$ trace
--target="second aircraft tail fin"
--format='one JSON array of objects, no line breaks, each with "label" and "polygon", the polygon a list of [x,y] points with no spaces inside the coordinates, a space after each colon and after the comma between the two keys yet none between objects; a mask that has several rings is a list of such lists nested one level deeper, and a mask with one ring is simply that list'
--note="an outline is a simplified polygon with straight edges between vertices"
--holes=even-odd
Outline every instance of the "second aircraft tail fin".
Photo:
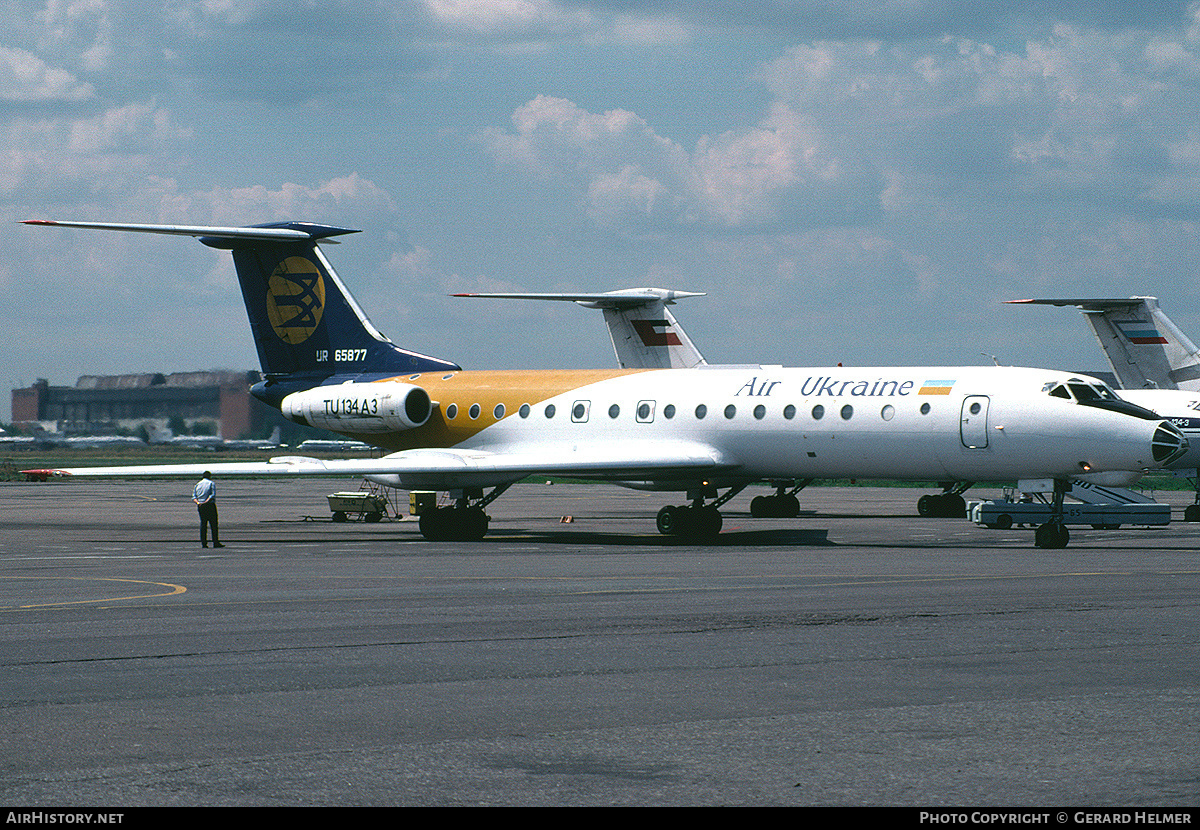
[{"label": "second aircraft tail fin", "polygon": [[1084,313],[1122,388],[1131,389],[1154,388],[1200,390],[1200,351],[1192,342],[1165,314],[1154,297],[1131,297],[1126,298],[1070,299],[1037,299],[1008,301],[1012,303],[1079,307]]},{"label": "second aircraft tail fin", "polygon": [[478,293],[454,295],[462,297],[566,301],[602,310],[620,367],[629,369],[688,368],[703,365],[706,361],[666,307],[679,298],[703,296],[703,293],[678,291],[655,288],[640,288],[601,293],[566,294]]}]

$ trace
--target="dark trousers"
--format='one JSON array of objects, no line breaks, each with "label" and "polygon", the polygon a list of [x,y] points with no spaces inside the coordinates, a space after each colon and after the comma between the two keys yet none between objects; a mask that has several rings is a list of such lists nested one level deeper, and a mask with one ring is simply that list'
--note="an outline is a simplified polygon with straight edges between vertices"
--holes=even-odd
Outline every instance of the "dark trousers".
[{"label": "dark trousers", "polygon": [[203,504],[198,505],[198,509],[200,520],[200,536],[202,545],[207,545],[208,537],[208,529],[211,525],[212,533],[212,537],[214,545],[219,543],[218,528],[218,515],[215,500],[211,500]]}]

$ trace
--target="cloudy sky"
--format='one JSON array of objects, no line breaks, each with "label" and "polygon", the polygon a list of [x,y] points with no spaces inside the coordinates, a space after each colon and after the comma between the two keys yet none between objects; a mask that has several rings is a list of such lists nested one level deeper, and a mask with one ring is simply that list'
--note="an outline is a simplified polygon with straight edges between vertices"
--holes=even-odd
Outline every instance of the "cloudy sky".
[{"label": "cloudy sky", "polygon": [[1002,306],[1015,297],[1153,295],[1193,339],[1200,339],[1200,228],[1200,2],[1158,2],[862,0],[412,0],[333,2],[302,0],[0,0],[0,276],[5,387],[73,383],[79,374],[257,367],[229,258],[190,239],[41,229],[17,224],[29,217],[190,224],[248,224],[296,218],[362,229],[328,254],[377,326],[399,344],[474,368],[607,367],[615,362],[600,315],[573,306],[452,299],[453,291],[595,291],[646,285],[709,292],[678,304],[676,314],[710,361],[823,365],[987,363],[1103,368],[1103,360],[1077,311]]}]

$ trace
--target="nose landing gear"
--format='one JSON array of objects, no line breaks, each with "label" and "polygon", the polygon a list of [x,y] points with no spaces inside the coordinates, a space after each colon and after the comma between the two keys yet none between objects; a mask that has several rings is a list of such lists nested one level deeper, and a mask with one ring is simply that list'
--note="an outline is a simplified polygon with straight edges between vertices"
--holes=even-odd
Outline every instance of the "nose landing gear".
[{"label": "nose landing gear", "polygon": [[1069,532],[1063,520],[1063,501],[1067,490],[1070,486],[1069,482],[1063,479],[1055,479],[1052,505],[1049,519],[1045,524],[1038,526],[1035,532],[1035,545],[1040,548],[1047,549],[1061,549],[1066,547],[1070,537]]}]

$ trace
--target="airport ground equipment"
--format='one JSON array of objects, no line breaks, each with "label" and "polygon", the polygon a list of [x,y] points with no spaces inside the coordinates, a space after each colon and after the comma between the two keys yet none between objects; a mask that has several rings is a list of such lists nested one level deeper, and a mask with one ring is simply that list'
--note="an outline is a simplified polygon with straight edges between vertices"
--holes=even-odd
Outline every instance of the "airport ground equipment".
[{"label": "airport ground equipment", "polygon": [[366,492],[338,492],[327,495],[333,522],[346,522],[349,518],[354,517],[370,522],[379,522],[387,513],[387,500],[381,495],[377,495]]},{"label": "airport ground equipment", "polygon": [[[1077,501],[1070,503],[1062,502],[1058,508],[1062,525],[1090,525],[1096,529],[1114,529],[1122,525],[1157,526],[1169,524],[1171,516],[1170,506],[1156,501],[1150,496],[1125,488],[1108,488],[1081,481],[1072,481],[1068,495]],[[979,525],[994,529],[1007,529],[1014,526],[1040,526],[1046,524],[1055,513],[1055,504],[1041,491],[1046,482],[1020,482],[1016,488],[1004,488],[1002,499],[971,501],[968,507],[970,519]],[[1038,545],[1042,547],[1058,547],[1054,544]]]}]

